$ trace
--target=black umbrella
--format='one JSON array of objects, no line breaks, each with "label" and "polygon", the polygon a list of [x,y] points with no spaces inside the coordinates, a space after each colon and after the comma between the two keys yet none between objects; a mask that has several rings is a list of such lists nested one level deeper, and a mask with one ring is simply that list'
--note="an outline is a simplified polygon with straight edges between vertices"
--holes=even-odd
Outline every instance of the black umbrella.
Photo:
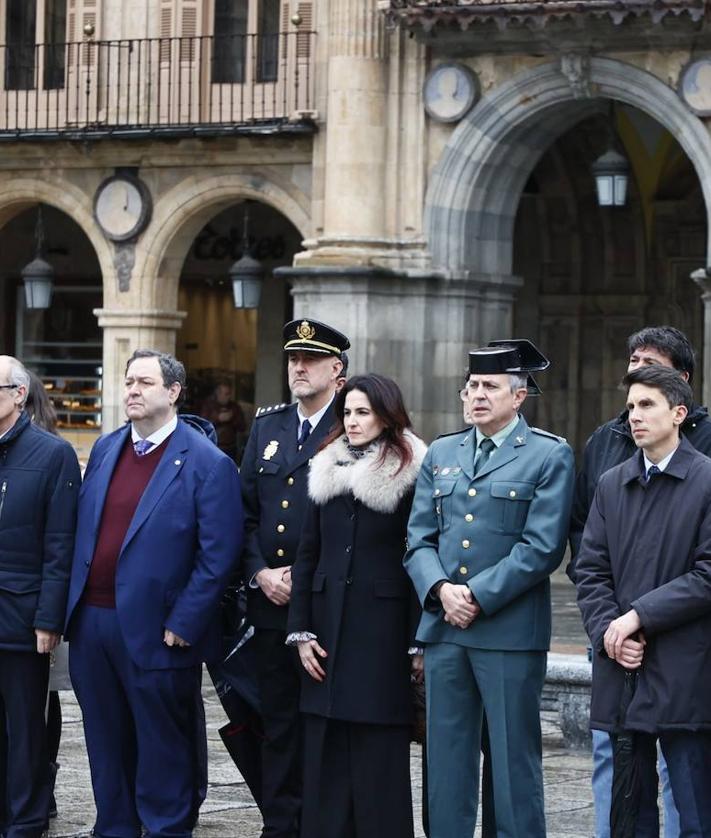
[{"label": "black umbrella", "polygon": [[251,641],[253,629],[246,621],[246,596],[243,588],[231,588],[222,602],[223,628],[223,660],[217,665],[208,666],[208,670],[222,705],[230,721],[218,731],[225,746],[249,788],[257,804],[261,809],[261,751],[263,736],[262,722],[259,707],[254,657]]},{"label": "black umbrella", "polygon": [[613,752],[613,774],[610,816],[610,838],[635,838],[640,805],[641,785],[641,757],[640,750],[635,732],[624,729],[624,723],[628,709],[636,688],[638,675],[637,671],[625,670],[623,689],[620,705],[620,722],[623,728],[612,736]]}]

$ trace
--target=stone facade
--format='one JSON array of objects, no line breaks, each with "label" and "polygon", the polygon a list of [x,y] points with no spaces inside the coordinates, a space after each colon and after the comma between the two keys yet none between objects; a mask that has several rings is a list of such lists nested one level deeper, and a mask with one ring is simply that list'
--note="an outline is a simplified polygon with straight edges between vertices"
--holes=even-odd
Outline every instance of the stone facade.
[{"label": "stone facade", "polygon": [[[316,32],[305,62],[287,65],[312,85],[311,105],[267,132],[248,118],[238,133],[146,131],[144,136],[61,137],[5,136],[0,157],[0,225],[40,202],[60,210],[74,220],[97,255],[104,302],[95,313],[103,333],[103,428],[109,430],[121,421],[120,386],[125,358],[139,345],[184,352],[176,338],[190,313],[179,307],[179,294],[198,235],[223,211],[246,200],[270,208],[276,223],[298,234],[297,244],[272,265],[256,321],[255,402],[280,401],[284,396],[278,325],[290,314],[327,320],[352,336],[351,371],[375,370],[398,379],[418,429],[428,438],[462,423],[458,398],[468,348],[502,336],[531,337],[553,357],[554,368],[541,382],[548,394],[529,415],[580,446],[593,425],[616,411],[620,399],[613,385],[624,366],[624,335],[651,320],[675,322],[696,338],[703,363],[703,400],[711,401],[711,319],[703,323],[702,289],[708,300],[707,277],[698,288],[688,274],[709,264],[711,145],[707,118],[695,115],[677,92],[681,73],[708,40],[707,28],[690,3],[662,25],[641,2],[638,16],[623,27],[612,17],[586,17],[578,8],[565,18],[534,22],[510,12],[505,26],[483,18],[459,26],[438,24],[436,13],[458,21],[470,3],[433,1],[428,25],[422,25],[428,4],[397,0],[318,0],[299,4],[281,1],[281,23],[295,33]],[[77,0],[78,18],[95,26],[90,41],[212,34],[212,3],[205,0],[163,0],[156,4]],[[96,190],[103,180],[124,166],[136,172],[152,193],[152,219],[135,241],[117,244],[104,237],[92,214]],[[628,211],[613,218],[594,209],[588,154],[601,154],[610,107],[635,175]],[[433,67],[453,61],[469,68],[478,81],[482,97],[458,122],[438,122],[424,114],[423,85]],[[1,299],[12,306],[17,274],[0,266]],[[249,0],[250,27],[257,21],[255,1]],[[7,21],[6,4],[0,1],[0,20]]]}]

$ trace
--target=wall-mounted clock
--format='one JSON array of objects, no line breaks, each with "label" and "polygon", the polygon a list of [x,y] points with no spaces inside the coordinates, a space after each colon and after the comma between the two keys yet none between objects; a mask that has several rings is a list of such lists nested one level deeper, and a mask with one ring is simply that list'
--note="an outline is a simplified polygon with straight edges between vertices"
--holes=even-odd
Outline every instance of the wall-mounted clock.
[{"label": "wall-mounted clock", "polygon": [[428,75],[424,83],[423,92],[424,107],[429,116],[439,122],[453,122],[462,118],[471,108],[479,98],[480,92],[478,79],[468,66],[457,63],[447,63],[435,67]]},{"label": "wall-mounted clock", "polygon": [[115,242],[124,242],[136,238],[145,228],[150,220],[152,205],[151,195],[146,185],[135,175],[127,173],[117,173],[103,181],[97,189],[94,202],[94,216],[106,237]]}]

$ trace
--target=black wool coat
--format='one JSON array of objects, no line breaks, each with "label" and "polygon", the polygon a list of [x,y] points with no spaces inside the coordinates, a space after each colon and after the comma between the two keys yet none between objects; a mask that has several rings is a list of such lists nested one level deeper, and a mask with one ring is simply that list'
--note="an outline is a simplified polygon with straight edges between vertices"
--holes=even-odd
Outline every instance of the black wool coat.
[{"label": "black wool coat", "polygon": [[413,588],[402,563],[406,547],[406,530],[417,474],[425,449],[424,443],[410,435],[416,459],[397,476],[391,459],[378,469],[374,466],[379,449],[353,465],[349,460],[342,437],[314,458],[309,483],[309,500],[297,560],[292,569],[292,592],[287,632],[313,632],[329,656],[320,662],[326,673],[325,682],[318,683],[302,670],[301,711],[343,721],[374,724],[407,725],[413,721],[409,647],[413,645],[420,612]]},{"label": "black wool coat", "polygon": [[[711,730],[711,460],[694,449],[684,437],[664,472],[645,483],[642,451],[601,477],[584,531],[576,568],[578,603],[594,650],[591,727],[611,731],[623,728],[654,733],[665,729]],[[625,718],[621,718],[620,707],[625,669],[605,655],[603,637],[611,621],[632,608],[639,614],[647,643],[633,698]]]}]

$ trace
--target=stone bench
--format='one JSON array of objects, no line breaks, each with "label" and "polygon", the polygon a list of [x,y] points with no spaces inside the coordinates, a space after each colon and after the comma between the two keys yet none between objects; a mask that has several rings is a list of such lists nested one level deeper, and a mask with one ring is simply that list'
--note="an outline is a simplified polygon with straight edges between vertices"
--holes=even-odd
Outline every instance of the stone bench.
[{"label": "stone bench", "polygon": [[549,653],[548,658],[546,678],[542,700],[542,711],[556,711],[565,746],[580,749],[589,749],[591,740],[589,728],[589,716],[592,666],[584,655]]}]

